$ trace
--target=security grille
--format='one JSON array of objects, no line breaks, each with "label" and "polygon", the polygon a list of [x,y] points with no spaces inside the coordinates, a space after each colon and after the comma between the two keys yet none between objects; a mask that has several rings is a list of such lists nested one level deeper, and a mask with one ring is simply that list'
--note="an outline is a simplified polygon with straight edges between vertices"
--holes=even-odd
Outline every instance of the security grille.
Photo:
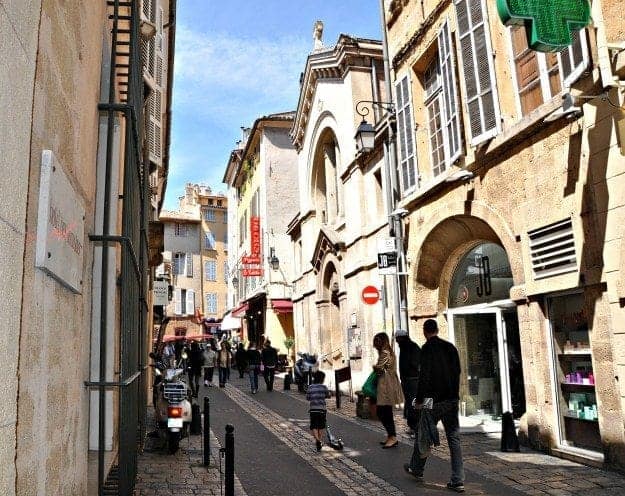
[{"label": "security grille", "polygon": [[577,270],[577,265],[572,220],[569,218],[528,232],[531,263],[535,279],[540,279]]}]

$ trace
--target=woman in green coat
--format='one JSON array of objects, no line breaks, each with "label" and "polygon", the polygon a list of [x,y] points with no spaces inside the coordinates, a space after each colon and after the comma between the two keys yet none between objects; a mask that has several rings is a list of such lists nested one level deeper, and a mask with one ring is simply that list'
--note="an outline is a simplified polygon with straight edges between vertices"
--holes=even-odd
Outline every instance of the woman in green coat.
[{"label": "woman in green coat", "polygon": [[373,345],[378,352],[378,362],[372,367],[378,376],[377,385],[376,412],[387,433],[387,439],[381,443],[383,449],[387,449],[397,447],[398,443],[393,415],[393,408],[404,401],[401,385],[396,371],[397,367],[396,357],[386,333],[382,332],[374,335]]}]

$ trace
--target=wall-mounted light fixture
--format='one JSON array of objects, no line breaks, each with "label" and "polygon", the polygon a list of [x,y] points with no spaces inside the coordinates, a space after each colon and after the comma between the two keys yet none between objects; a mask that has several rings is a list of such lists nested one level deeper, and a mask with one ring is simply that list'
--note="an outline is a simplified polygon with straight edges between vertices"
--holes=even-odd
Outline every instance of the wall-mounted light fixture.
[{"label": "wall-mounted light fixture", "polygon": [[268,262],[273,270],[275,271],[279,270],[280,266],[280,263],[278,258],[275,253],[275,249],[274,247],[270,247],[270,253],[268,257]]},{"label": "wall-mounted light fixture", "polygon": [[361,100],[356,103],[356,111],[362,118],[362,120],[356,131],[355,137],[357,150],[362,153],[366,153],[370,152],[374,149],[375,133],[374,127],[364,119],[369,114],[369,108],[364,104],[370,104],[381,108],[387,111],[393,117],[395,112],[393,103],[387,102],[379,102],[375,101]]}]

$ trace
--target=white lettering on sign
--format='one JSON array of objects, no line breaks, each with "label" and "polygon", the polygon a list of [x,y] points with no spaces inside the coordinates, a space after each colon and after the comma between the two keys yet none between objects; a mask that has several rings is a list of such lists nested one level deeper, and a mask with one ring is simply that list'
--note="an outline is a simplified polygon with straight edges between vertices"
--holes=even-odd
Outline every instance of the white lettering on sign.
[{"label": "white lettering on sign", "polygon": [[80,293],[82,289],[82,281],[84,242],[84,226],[85,210],[82,198],[75,190],[51,150],[44,150],[42,154],[41,165],[36,248],[36,260],[35,265],[75,293]]}]

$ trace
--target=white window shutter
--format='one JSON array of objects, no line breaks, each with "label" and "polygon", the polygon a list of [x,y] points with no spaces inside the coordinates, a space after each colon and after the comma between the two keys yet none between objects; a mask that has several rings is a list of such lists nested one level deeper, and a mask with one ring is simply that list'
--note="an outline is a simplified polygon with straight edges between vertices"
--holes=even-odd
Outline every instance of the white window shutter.
[{"label": "white window shutter", "polygon": [[574,34],[573,42],[568,48],[558,53],[559,62],[561,70],[562,82],[562,86],[568,88],[582,75],[587,68],[589,64],[588,44],[587,40],[586,29],[582,30]]},{"label": "white window shutter", "polygon": [[185,259],[186,265],[186,273],[187,277],[193,277],[193,254],[191,253],[186,253]]},{"label": "white window shutter", "polygon": [[179,315],[183,314],[182,313],[182,306],[181,289],[179,288],[175,288],[174,291],[174,314]]},{"label": "white window shutter", "polygon": [[497,135],[500,131],[500,114],[494,69],[493,55],[488,24],[488,18],[485,0],[454,0],[457,18],[459,45],[463,67],[463,79],[466,91],[466,104],[471,137],[470,144],[474,146]]},{"label": "white window shutter", "polygon": [[401,190],[402,194],[415,188],[417,175],[415,164],[415,148],[413,127],[412,122],[412,113],[410,93],[409,89],[410,83],[408,76],[406,76],[397,83],[395,88],[396,94],[396,108],[398,133],[398,139],[400,162],[398,166],[400,170]]},{"label": "white window shutter", "polygon": [[188,289],[187,288],[186,295],[186,301],[185,314],[189,315],[193,315],[195,311],[195,295],[194,290]]},{"label": "white window shutter", "polygon": [[460,122],[458,110],[458,101],[457,88],[455,74],[455,67],[449,22],[446,20],[438,35],[438,49],[443,89],[443,94],[445,117],[444,125],[446,129],[447,165],[451,165],[461,154],[461,145]]}]

